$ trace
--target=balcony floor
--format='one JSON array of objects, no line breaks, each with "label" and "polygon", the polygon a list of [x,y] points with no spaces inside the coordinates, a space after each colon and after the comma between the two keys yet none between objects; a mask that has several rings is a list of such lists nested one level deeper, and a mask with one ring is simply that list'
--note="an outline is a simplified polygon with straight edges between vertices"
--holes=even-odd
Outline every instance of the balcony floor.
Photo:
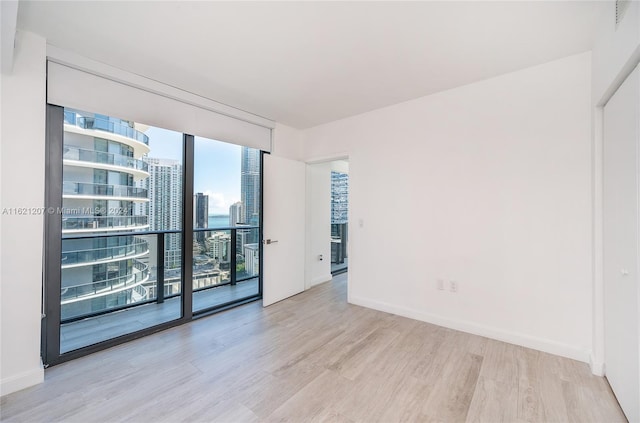
[{"label": "balcony floor", "polygon": [[[126,309],[61,325],[61,354],[89,345],[147,328],[162,323],[181,318],[181,304],[180,297],[173,297],[160,304],[152,303]],[[228,285],[204,290],[194,293],[193,304],[193,310],[202,310],[210,307],[253,296],[259,293],[258,278],[239,282],[234,286]]]},{"label": "balcony floor", "polygon": [[337,274],[342,273],[347,271],[348,267],[348,258],[344,258],[344,261],[341,263],[331,263],[331,273],[333,274]]}]

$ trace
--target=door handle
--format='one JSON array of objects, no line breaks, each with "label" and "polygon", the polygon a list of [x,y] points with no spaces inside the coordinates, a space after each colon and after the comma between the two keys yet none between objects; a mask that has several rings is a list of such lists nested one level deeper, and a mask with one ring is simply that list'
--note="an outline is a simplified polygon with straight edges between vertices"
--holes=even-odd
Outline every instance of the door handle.
[{"label": "door handle", "polygon": [[263,244],[270,245],[268,244],[273,244],[278,242],[278,240],[265,239],[267,240],[263,240]]}]

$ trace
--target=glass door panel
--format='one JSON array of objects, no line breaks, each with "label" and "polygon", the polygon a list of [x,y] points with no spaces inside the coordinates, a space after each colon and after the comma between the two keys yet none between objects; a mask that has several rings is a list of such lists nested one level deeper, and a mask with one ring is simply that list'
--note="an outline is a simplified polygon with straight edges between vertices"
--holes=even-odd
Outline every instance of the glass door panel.
[{"label": "glass door panel", "polygon": [[[258,242],[259,235],[260,185],[260,151],[199,137],[194,137],[194,164],[193,231],[193,313],[203,312],[259,295]],[[251,254],[248,272],[245,250]]]},{"label": "glass door panel", "polygon": [[181,318],[182,254],[182,198],[183,180],[182,163],[183,137],[180,133],[77,110],[64,109],[63,151],[79,153],[63,157],[62,238],[60,273],[60,288],[59,355]]}]

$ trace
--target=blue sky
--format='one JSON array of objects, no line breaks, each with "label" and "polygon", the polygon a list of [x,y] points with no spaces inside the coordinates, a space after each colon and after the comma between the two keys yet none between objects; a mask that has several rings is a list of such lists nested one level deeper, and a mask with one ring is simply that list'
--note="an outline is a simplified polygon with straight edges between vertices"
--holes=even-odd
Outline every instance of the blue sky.
[{"label": "blue sky", "polygon": [[[194,165],[194,193],[201,192],[209,196],[209,214],[227,214],[230,205],[240,200],[240,185],[241,147],[236,145],[221,142],[195,136]],[[150,157],[172,159],[182,161],[182,133],[151,127],[145,132],[149,137]]]}]

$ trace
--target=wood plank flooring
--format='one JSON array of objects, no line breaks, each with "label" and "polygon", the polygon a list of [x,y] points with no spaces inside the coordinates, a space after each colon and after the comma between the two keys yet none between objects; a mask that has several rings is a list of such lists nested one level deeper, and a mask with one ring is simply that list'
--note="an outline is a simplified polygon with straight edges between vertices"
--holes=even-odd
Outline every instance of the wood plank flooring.
[{"label": "wood plank flooring", "polygon": [[1,398],[0,417],[7,422],[175,422],[184,421],[211,422],[377,422],[622,422],[626,421],[604,378],[592,376],[586,364],[520,347],[356,306],[346,304],[346,273],[306,292],[263,309],[258,301],[46,370],[45,383]]}]

